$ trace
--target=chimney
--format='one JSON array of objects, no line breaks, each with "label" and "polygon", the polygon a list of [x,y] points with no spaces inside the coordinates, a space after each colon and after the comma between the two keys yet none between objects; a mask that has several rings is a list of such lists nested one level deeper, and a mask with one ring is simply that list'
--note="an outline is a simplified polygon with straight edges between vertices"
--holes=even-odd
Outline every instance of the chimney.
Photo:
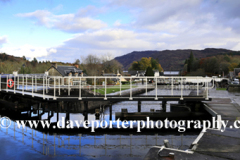
[{"label": "chimney", "polygon": [[53,67],[57,68],[57,63],[55,62],[50,63],[53,65],[51,66],[55,66]]}]

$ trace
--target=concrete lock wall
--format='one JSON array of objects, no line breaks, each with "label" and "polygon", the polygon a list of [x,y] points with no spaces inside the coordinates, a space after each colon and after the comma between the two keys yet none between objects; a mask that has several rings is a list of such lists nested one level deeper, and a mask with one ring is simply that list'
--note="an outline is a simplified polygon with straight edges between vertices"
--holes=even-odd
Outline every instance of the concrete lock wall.
[{"label": "concrete lock wall", "polygon": [[229,85],[228,87],[228,91],[231,92],[240,92],[240,85]]}]

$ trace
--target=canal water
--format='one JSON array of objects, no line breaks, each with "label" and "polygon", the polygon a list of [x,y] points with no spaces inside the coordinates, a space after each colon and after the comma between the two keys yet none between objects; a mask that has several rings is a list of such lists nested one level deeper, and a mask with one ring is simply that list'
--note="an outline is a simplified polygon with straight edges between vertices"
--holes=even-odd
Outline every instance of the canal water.
[{"label": "canal water", "polygon": [[[8,129],[0,127],[0,160],[9,159],[24,159],[28,160],[33,159],[79,159],[88,160],[92,159],[97,160],[114,159],[131,159],[136,160],[143,159],[152,146],[159,146],[163,145],[163,140],[168,139],[171,147],[178,149],[188,149],[199,133],[199,131],[195,132],[187,133],[172,132],[168,133],[160,130],[156,132],[149,131],[146,135],[123,133],[105,133],[85,134],[78,133],[74,135],[54,133],[44,133],[38,130],[32,129],[28,127],[24,129],[18,128],[15,122],[11,120],[11,125]],[[120,112],[122,108],[127,108],[129,112],[137,112],[137,102],[125,102],[127,101],[114,104],[112,108],[113,116],[113,121],[115,112]],[[231,98],[234,102],[239,103],[239,98],[237,93],[229,93],[226,91],[217,91],[214,89],[210,91],[210,97],[222,97]],[[160,110],[161,108],[160,102],[142,102],[142,112],[149,112],[151,109]],[[81,114],[71,114],[69,119],[74,120],[82,119],[85,117]],[[169,94],[170,96],[171,91],[159,89],[157,94]],[[105,107],[104,114],[106,121],[109,117],[109,109]],[[147,93],[153,95],[157,92],[154,90]],[[190,93],[190,90],[183,90],[186,95]],[[57,115],[54,115],[51,121],[55,121]],[[61,113],[59,118],[64,117],[65,113]],[[93,114],[89,114],[90,119],[95,116]],[[42,116],[43,120],[47,116],[46,114]],[[167,106],[167,111],[169,111],[169,103]],[[0,113],[1,117],[5,116]],[[171,103],[177,103],[176,101]]]}]

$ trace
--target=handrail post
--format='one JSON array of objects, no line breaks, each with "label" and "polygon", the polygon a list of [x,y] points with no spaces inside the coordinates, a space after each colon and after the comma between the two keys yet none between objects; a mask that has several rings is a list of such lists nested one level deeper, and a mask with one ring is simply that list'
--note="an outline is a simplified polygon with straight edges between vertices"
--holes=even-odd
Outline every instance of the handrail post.
[{"label": "handrail post", "polygon": [[59,96],[61,91],[60,90],[61,84],[61,80],[59,76],[58,80],[59,84]]},{"label": "handrail post", "polygon": [[134,99],[132,97],[132,76],[130,79],[130,96],[129,100],[130,100]]},{"label": "handrail post", "polygon": [[208,81],[205,83],[207,83],[206,88],[207,86],[206,90],[207,88],[206,93],[206,100],[210,99],[208,97]]},{"label": "handrail post", "polygon": [[70,96],[70,77],[68,77],[68,96]]},{"label": "handrail post", "polygon": [[212,79],[213,83],[212,84],[212,88],[214,88],[214,81],[216,80]]},{"label": "handrail post", "polygon": [[157,93],[157,76],[155,79],[155,86],[156,94],[155,92],[156,96],[155,94],[155,100],[158,100]]},{"label": "handrail post", "polygon": [[17,87],[19,90],[19,75],[16,77],[18,77],[17,80],[18,78],[17,82],[18,80]]},{"label": "handrail post", "polygon": [[34,85],[33,83],[34,83],[33,77],[32,75],[32,97],[34,97],[33,93],[34,87],[33,89]]},{"label": "handrail post", "polygon": [[181,96],[180,100],[183,100],[183,78],[181,76]]},{"label": "handrail post", "polygon": [[122,88],[121,81],[121,77],[120,80],[120,97],[121,95],[121,86]]},{"label": "handrail post", "polygon": [[35,92],[37,92],[37,76],[35,74]]},{"label": "handrail post", "polygon": [[206,80],[204,80],[205,85],[204,90],[206,90]]},{"label": "handrail post", "polygon": [[79,89],[79,100],[82,100],[81,95],[81,78],[80,76]]},{"label": "handrail post", "polygon": [[45,99],[44,86],[45,80],[44,79],[44,75],[43,78],[43,99]]},{"label": "handrail post", "polygon": [[56,93],[55,80],[55,75],[54,78],[54,98],[52,99],[56,100]]},{"label": "handrail post", "polygon": [[15,86],[16,84],[15,80],[16,82],[16,77],[14,75],[14,95],[16,93],[15,89],[17,88]]},{"label": "handrail post", "polygon": [[174,86],[173,82],[173,78],[172,76],[172,80],[171,89],[171,94],[173,97],[173,86]]},{"label": "handrail post", "polygon": [[24,95],[24,74],[22,77],[22,95]]},{"label": "handrail post", "polygon": [[199,94],[199,81],[197,81],[197,97]]},{"label": "handrail post", "polygon": [[94,78],[94,97],[96,94],[96,75]]},{"label": "handrail post", "polygon": [[147,94],[147,77],[146,79],[146,96]]},{"label": "handrail post", "polygon": [[106,88],[107,82],[107,78],[105,76],[105,96],[104,100],[107,100],[106,95]]},{"label": "handrail post", "polygon": [[8,75],[5,77],[7,77],[6,82],[6,92],[8,92]]},{"label": "handrail post", "polygon": [[27,74],[26,76],[26,92],[27,90]]},{"label": "handrail post", "polygon": [[48,86],[49,82],[48,84],[48,78],[46,76],[46,82],[45,86],[46,90],[46,93],[48,93]]}]

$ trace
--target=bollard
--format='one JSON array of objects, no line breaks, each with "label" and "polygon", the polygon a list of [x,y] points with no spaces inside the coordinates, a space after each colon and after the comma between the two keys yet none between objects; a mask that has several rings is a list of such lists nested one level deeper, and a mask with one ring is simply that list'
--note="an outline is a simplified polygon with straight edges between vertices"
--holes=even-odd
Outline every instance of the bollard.
[{"label": "bollard", "polygon": [[166,112],[166,101],[162,101],[162,108],[163,112]]},{"label": "bollard", "polygon": [[167,148],[169,148],[169,142],[166,138],[164,141],[164,146]]},{"label": "bollard", "polygon": [[174,158],[174,153],[172,152],[170,152],[169,155],[170,158]]},{"label": "bollard", "polygon": [[109,111],[110,117],[109,117],[111,121],[112,119],[112,104],[110,104],[109,107]]},{"label": "bollard", "polygon": [[96,120],[99,120],[100,114],[100,109],[95,109],[95,116]]},{"label": "bollard", "polygon": [[128,113],[128,112],[127,108],[122,108],[121,111],[123,113]]},{"label": "bollard", "polygon": [[138,101],[138,112],[141,112],[141,101]]}]

